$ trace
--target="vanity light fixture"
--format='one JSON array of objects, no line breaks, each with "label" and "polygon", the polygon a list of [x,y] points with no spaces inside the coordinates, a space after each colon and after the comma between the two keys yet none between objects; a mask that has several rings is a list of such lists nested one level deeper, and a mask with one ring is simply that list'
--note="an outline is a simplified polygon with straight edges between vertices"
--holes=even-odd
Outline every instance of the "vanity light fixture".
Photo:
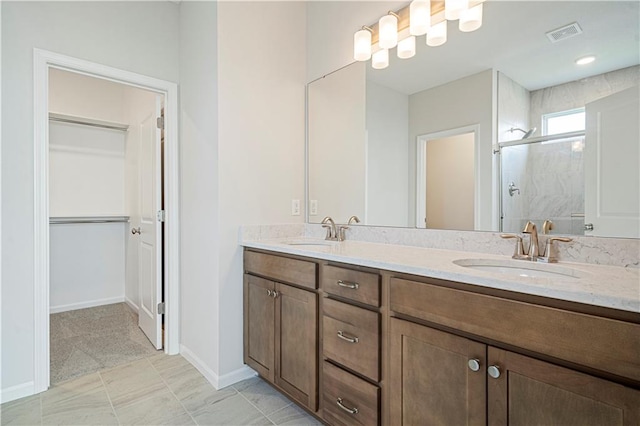
[{"label": "vanity light fixture", "polygon": [[461,13],[469,8],[469,0],[445,0],[445,18],[448,20],[456,20],[460,19]]},{"label": "vanity light fixture", "polygon": [[370,59],[372,55],[372,45],[371,47],[372,31],[370,27],[363,26],[361,30],[357,31],[354,35],[354,59],[357,61],[366,61]]},{"label": "vanity light fixture", "polygon": [[411,35],[410,36],[398,42],[397,53],[398,58],[405,59],[411,58],[415,55],[416,51],[416,40],[415,36]]},{"label": "vanity light fixture", "polygon": [[382,49],[372,54],[372,67],[375,69],[383,69],[388,67],[389,63],[389,51],[386,49]]},{"label": "vanity light fixture", "polygon": [[595,61],[595,56],[586,56],[578,59],[574,62],[578,65],[584,65],[589,64]]},{"label": "vanity light fixture", "polygon": [[436,47],[446,43],[447,39],[447,21],[445,20],[433,26],[427,34],[426,41],[427,46]]},{"label": "vanity light fixture", "polygon": [[418,36],[426,34],[429,30],[431,26],[431,1],[415,0],[410,3],[410,34],[414,36]]},{"label": "vanity light fixture", "polygon": [[459,26],[459,30],[462,32],[471,32],[481,27],[482,23],[483,9],[483,5],[481,2],[480,4],[462,11],[460,15]]},{"label": "vanity light fixture", "polygon": [[398,40],[398,15],[391,11],[389,11],[388,14],[380,18],[379,23],[379,44],[380,48],[385,49],[390,49],[396,47]]},{"label": "vanity light fixture", "polygon": [[378,69],[386,68],[389,64],[389,50],[397,47],[397,57],[404,59],[413,57],[416,52],[416,36],[426,35],[426,44],[432,47],[439,46],[447,42],[447,21],[459,19],[459,31],[464,32],[474,31],[482,26],[483,4],[485,0],[414,0],[410,4],[395,12],[390,11],[370,27],[364,26],[354,34],[354,59],[358,61],[366,61],[371,59],[373,68]]}]

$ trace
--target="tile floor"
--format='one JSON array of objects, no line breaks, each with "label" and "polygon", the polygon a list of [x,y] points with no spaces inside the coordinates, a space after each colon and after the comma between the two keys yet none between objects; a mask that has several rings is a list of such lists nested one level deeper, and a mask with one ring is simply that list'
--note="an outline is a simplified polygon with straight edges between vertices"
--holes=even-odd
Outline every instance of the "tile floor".
[{"label": "tile floor", "polygon": [[138,316],[126,303],[119,303],[53,314],[50,317],[50,361],[51,383],[54,384],[153,355],[159,353],[153,346],[138,326]]},{"label": "tile floor", "polygon": [[5,425],[214,425],[322,425],[257,376],[221,390],[215,390],[203,376],[181,356],[169,356],[161,353],[116,367],[96,372],[52,386],[49,390],[40,394],[0,405],[0,424]]}]

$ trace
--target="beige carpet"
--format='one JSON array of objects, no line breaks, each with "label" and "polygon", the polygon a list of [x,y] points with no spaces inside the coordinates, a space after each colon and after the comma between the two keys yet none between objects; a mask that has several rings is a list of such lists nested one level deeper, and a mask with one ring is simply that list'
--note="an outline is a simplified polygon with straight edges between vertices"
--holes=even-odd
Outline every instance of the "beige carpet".
[{"label": "beige carpet", "polygon": [[156,350],[138,326],[138,315],[124,303],[119,303],[54,314],[50,315],[50,354],[51,384],[59,383],[67,380],[157,354]]}]

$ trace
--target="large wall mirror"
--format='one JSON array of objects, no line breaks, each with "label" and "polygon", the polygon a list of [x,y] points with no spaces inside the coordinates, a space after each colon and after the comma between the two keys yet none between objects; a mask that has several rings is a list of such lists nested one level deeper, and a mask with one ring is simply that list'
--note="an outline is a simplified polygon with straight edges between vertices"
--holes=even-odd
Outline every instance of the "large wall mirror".
[{"label": "large wall mirror", "polygon": [[[356,62],[308,84],[308,221],[316,224],[328,215],[341,222],[356,214],[365,225],[518,232],[527,220],[555,222],[552,233],[640,238],[640,122],[639,118],[640,50],[640,2],[609,1],[486,1],[483,26],[473,33],[463,33],[450,21],[447,44],[429,48],[420,37],[415,57],[398,60],[393,49],[389,68],[375,71],[368,62]],[[595,55],[594,63],[577,65],[576,59]]]}]

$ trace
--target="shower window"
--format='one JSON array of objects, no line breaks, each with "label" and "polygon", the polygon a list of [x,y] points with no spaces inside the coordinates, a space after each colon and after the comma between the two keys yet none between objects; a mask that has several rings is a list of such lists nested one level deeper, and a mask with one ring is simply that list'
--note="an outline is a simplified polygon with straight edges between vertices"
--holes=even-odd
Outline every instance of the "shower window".
[{"label": "shower window", "polygon": [[585,131],[585,109],[582,108],[570,110],[547,114],[543,115],[542,119],[543,135],[552,135],[577,131]]}]

